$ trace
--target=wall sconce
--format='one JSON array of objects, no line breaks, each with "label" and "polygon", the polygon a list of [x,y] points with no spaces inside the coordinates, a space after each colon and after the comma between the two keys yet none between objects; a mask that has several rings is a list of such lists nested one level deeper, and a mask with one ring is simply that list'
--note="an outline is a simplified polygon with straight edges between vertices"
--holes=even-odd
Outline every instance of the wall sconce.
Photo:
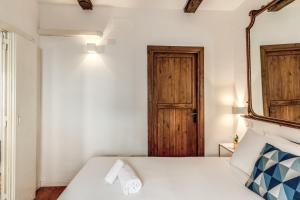
[{"label": "wall sconce", "polygon": [[242,115],[243,113],[244,115],[248,114],[248,107],[232,107],[232,114]]},{"label": "wall sconce", "polygon": [[98,45],[95,43],[87,43],[86,46],[86,51],[90,54],[99,54],[104,53],[105,49],[105,46],[103,45]]},{"label": "wall sconce", "polygon": [[94,43],[87,43],[86,46],[86,51],[90,54],[96,54],[97,52],[97,45]]}]

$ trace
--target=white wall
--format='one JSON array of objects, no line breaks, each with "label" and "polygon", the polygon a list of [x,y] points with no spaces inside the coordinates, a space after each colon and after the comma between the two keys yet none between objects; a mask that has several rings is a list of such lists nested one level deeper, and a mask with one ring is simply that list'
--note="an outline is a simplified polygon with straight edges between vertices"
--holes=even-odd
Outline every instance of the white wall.
[{"label": "white wall", "polygon": [[204,11],[194,15],[185,14],[180,10],[157,10],[98,7],[91,13],[83,12],[76,6],[67,5],[61,6],[42,4],[41,9],[40,24],[42,28],[87,29],[101,29],[105,31],[105,39],[110,38],[116,39],[116,44],[107,46],[105,53],[98,56],[84,54],[83,49],[84,41],[81,37],[76,39],[64,38],[41,38],[41,44],[43,51],[43,116],[41,185],[52,185],[63,184],[69,181],[89,158],[96,155],[147,155],[147,54],[146,49],[147,45],[168,45],[205,46],[205,112],[206,156],[217,155],[218,143],[232,140],[234,119],[231,113],[231,108],[234,102],[234,59],[233,38],[231,33],[233,16],[230,12],[222,12]]},{"label": "white wall", "polygon": [[34,38],[37,34],[38,18],[38,7],[37,0],[0,0],[0,27],[2,22],[3,23],[4,23],[17,28],[24,32],[33,36]]}]

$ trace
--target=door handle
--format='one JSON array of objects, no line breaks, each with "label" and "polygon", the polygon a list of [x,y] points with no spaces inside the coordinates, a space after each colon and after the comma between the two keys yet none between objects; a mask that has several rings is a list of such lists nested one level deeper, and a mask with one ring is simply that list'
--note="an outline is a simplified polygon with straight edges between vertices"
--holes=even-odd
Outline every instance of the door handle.
[{"label": "door handle", "polygon": [[192,115],[193,122],[196,123],[197,123],[198,116],[197,109],[193,109],[191,116]]},{"label": "door handle", "polygon": [[17,125],[20,125],[21,123],[21,116],[17,116]]}]

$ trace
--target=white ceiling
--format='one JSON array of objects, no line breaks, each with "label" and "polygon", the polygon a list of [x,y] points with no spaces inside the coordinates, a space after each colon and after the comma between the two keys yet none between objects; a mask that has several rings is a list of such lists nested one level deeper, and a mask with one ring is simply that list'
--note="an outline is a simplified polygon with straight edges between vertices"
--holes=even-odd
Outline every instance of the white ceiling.
[{"label": "white ceiling", "polygon": [[[96,5],[100,5],[117,7],[140,8],[146,8],[169,9],[183,9],[186,4],[187,0],[92,0],[93,4]],[[244,0],[204,0],[200,8],[202,10],[233,10],[239,7]],[[46,3],[67,4],[77,4],[77,0],[39,0],[40,3]]]}]

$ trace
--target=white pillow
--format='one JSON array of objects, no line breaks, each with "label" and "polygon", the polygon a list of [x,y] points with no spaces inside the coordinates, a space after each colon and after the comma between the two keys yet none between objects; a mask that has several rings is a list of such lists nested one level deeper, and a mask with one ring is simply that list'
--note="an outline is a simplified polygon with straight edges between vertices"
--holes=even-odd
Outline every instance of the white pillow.
[{"label": "white pillow", "polygon": [[266,137],[257,133],[250,129],[249,129],[235,151],[231,159],[231,164],[236,167],[240,169],[246,173],[250,176],[253,170],[253,168],[263,148],[267,142],[267,141]]},{"label": "white pillow", "polygon": [[295,155],[300,156],[300,145],[296,144],[278,136],[268,135],[265,136],[257,133],[253,130],[249,129],[237,148],[235,152],[232,157],[231,162],[232,165],[240,169],[246,173],[250,176],[253,170],[253,168],[258,158],[266,143],[268,143],[284,151]]},{"label": "white pillow", "polygon": [[279,136],[271,135],[267,134],[266,137],[268,143],[278,148],[283,151],[293,154],[297,156],[300,156],[300,145],[290,141],[286,139]]}]

